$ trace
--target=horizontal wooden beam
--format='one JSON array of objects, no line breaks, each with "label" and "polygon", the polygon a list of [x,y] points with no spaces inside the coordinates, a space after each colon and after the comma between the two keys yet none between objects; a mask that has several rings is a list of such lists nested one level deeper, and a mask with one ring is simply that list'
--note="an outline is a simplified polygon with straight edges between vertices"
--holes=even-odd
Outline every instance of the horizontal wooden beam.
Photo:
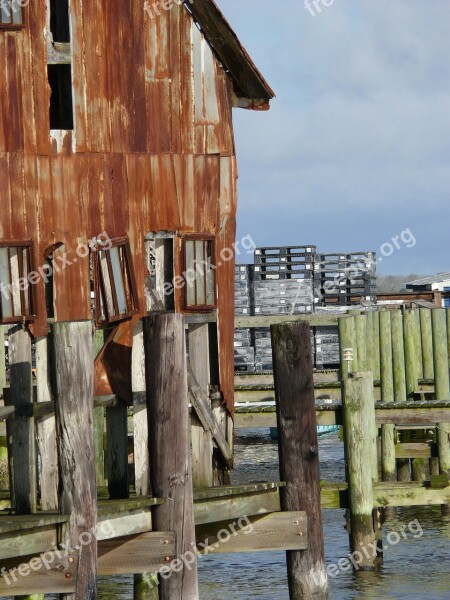
[{"label": "horizontal wooden beam", "polygon": [[216,553],[249,552],[291,550],[305,550],[308,546],[307,523],[307,516],[305,512],[280,512],[253,517],[244,516],[231,522],[227,520],[213,524],[198,526],[196,530],[197,545],[202,544],[207,547],[206,553]]},{"label": "horizontal wooden beam", "polygon": [[432,452],[434,444],[424,443],[399,443],[395,445],[395,454],[396,458],[430,458],[433,456],[437,456],[436,452]]},{"label": "horizontal wooden beam", "polygon": [[344,315],[328,314],[315,315],[306,315],[260,316],[235,316],[235,328],[265,328],[270,327],[271,324],[279,324],[289,322],[305,321],[309,323],[311,327],[338,325],[338,318]]}]

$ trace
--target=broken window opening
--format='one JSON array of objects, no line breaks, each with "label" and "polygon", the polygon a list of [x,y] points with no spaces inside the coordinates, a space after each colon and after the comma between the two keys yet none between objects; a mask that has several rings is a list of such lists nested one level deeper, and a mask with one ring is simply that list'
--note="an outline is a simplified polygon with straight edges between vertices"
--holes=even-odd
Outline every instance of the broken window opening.
[{"label": "broken window opening", "polygon": [[162,233],[151,233],[146,236],[145,241],[148,273],[147,290],[147,307],[149,311],[156,311],[160,310],[175,311],[174,278],[174,233],[160,232]]},{"label": "broken window opening", "polygon": [[48,66],[48,79],[51,90],[50,103],[50,129],[55,130],[74,130],[73,107],[72,78],[71,65],[67,64],[53,64]]},{"label": "broken window opening", "polygon": [[131,254],[129,243],[126,238],[119,238],[111,241],[111,246],[106,248],[101,243],[92,248],[92,263],[95,317],[96,324],[100,325],[126,319],[139,310],[134,274],[132,269]]},{"label": "broken window opening", "polygon": [[185,292],[184,296],[185,300],[185,310],[198,312],[213,310],[216,306],[215,282],[213,261],[214,251],[214,237],[205,235],[195,235],[184,238],[183,243],[183,275],[185,283]]},{"label": "broken window opening", "polygon": [[34,316],[34,299],[32,285],[30,282],[30,275],[33,271],[32,252],[32,247],[31,243],[22,243],[18,242],[6,243],[2,242],[0,245],[0,323],[16,323],[24,320],[33,320]]},{"label": "broken window opening", "polygon": [[61,43],[70,43],[70,28],[69,5],[69,0],[50,0],[49,4],[50,12],[50,30],[52,34],[54,42]]}]

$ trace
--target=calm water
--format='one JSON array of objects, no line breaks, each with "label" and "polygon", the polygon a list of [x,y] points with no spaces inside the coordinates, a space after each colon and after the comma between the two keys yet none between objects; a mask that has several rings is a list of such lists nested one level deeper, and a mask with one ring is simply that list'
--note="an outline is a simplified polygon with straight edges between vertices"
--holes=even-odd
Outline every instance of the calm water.
[{"label": "calm water", "polygon": [[[379,574],[344,572],[329,580],[330,600],[351,600],[356,599],[379,600],[450,600],[450,518],[441,516],[439,508],[398,509],[395,519],[387,520],[384,525],[383,542],[387,540],[387,535],[405,525],[408,537],[389,547],[385,554],[384,564]],[[200,593],[202,600],[288,600],[285,558],[285,552],[276,553],[232,554],[204,557],[199,563]],[[236,446],[236,468],[233,475],[233,483],[247,483],[251,481],[278,480],[277,445],[270,440],[269,433],[248,430],[238,435]],[[324,517],[325,543],[327,563],[335,563],[348,554],[348,537],[344,529],[344,510],[325,510]],[[320,439],[321,478],[330,481],[342,481],[344,476],[343,447],[335,433]],[[132,600],[132,577],[102,578],[98,597],[102,600]],[[423,535],[415,539],[406,526],[417,518],[423,530]]]}]

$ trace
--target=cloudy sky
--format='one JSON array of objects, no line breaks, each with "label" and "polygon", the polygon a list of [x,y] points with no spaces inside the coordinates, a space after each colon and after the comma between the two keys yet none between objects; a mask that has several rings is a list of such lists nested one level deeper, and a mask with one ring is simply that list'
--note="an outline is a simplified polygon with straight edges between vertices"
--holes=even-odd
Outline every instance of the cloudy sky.
[{"label": "cloudy sky", "polygon": [[[450,1],[443,0],[337,0],[312,16],[300,0],[216,0],[277,95],[269,113],[235,110],[235,124],[240,175],[239,189],[238,238],[250,233],[258,245],[316,244],[322,252],[375,250],[383,260],[378,265],[381,274],[433,273],[450,269],[450,34]],[[401,239],[401,233],[408,230],[413,233],[416,244],[408,249]],[[400,238],[391,256],[381,256],[380,249],[387,254],[395,236]],[[408,232],[402,237],[410,243],[411,237]]]}]

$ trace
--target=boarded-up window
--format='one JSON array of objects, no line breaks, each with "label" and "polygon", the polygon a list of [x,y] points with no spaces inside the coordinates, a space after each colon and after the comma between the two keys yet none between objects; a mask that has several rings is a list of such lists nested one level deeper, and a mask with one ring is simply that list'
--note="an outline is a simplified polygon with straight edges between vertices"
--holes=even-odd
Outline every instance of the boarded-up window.
[{"label": "boarded-up window", "polygon": [[189,311],[206,311],[214,309],[216,305],[215,288],[214,266],[212,262],[214,246],[213,238],[208,236],[197,235],[184,238],[183,243],[184,270],[183,274],[185,282],[185,304],[184,308]]},{"label": "boarded-up window", "polygon": [[167,232],[157,232],[155,233],[150,233],[146,236],[145,241],[148,274],[147,285],[147,309],[150,311],[156,311],[161,310],[172,311],[175,309],[174,286],[174,234]]},{"label": "boarded-up window", "polygon": [[30,281],[36,283],[36,278],[31,276],[32,272],[32,247],[30,243],[24,243],[14,242],[10,244],[4,243],[0,243],[0,321],[3,323],[10,323],[19,322],[25,319],[30,320],[33,316],[33,290]]},{"label": "boarded-up window", "polygon": [[22,8],[17,0],[11,1],[4,0],[0,2],[0,26],[5,27],[20,27],[23,25],[23,21]]},{"label": "boarded-up window", "polygon": [[100,245],[93,247],[93,265],[95,308],[95,315],[97,324],[107,323],[122,320],[138,311],[138,301],[135,280],[132,268],[130,247],[127,238],[111,239],[111,245],[107,247]]}]

